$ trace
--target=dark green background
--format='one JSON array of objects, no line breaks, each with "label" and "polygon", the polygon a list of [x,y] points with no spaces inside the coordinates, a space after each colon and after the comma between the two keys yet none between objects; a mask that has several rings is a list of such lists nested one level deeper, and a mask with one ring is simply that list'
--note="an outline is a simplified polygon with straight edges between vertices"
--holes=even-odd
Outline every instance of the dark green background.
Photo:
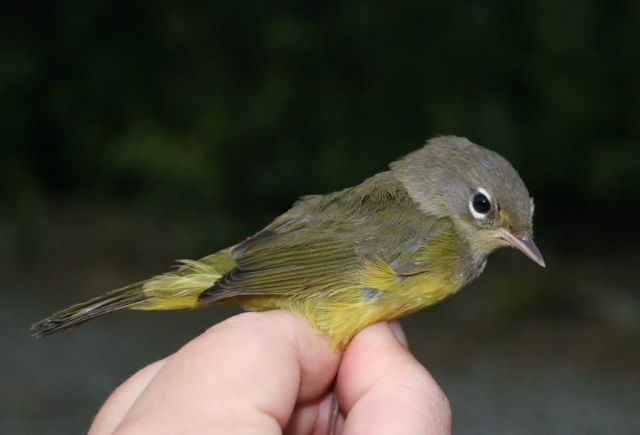
[{"label": "dark green background", "polygon": [[167,269],[174,258],[197,258],[255,232],[302,194],[327,192],[357,183],[436,134],[460,134],[503,154],[517,167],[536,200],[536,237],[549,266],[542,271],[513,250],[497,253],[480,281],[451,300],[408,319],[405,324],[417,356],[430,368],[452,401],[456,433],[633,433],[640,430],[640,292],[638,288],[640,185],[640,3],[636,1],[407,1],[384,4],[351,0],[339,2],[126,2],[77,0],[64,2],[7,2],[0,6],[0,218],[2,285],[0,374],[2,378],[0,430],[5,433],[70,433],[82,431],[107,393],[136,369],[167,354],[228,312],[219,309],[193,313],[120,313],[61,336],[36,342],[28,337],[27,324],[67,304]]}]

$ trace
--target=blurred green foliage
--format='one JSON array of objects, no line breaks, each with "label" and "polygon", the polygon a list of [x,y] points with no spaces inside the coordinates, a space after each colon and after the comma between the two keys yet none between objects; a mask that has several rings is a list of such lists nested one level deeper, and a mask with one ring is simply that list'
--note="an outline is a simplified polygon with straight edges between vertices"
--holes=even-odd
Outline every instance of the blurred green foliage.
[{"label": "blurred green foliage", "polygon": [[9,2],[0,6],[3,18],[0,48],[0,127],[2,131],[1,192],[4,214],[23,214],[62,197],[93,201],[128,201],[204,211],[223,208],[233,211],[286,206],[300,194],[328,191],[358,182],[435,134],[461,134],[505,154],[519,169],[536,196],[610,201],[626,207],[627,194],[638,187],[640,170],[640,3],[634,0],[597,0],[511,2],[504,0],[407,1],[379,4],[360,0],[289,2],[132,2],[72,0],[65,2]]}]

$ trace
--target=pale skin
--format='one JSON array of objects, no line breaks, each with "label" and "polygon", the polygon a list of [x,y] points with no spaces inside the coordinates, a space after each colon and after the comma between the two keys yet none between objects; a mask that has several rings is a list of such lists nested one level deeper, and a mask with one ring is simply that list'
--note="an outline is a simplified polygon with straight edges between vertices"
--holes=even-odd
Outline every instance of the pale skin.
[{"label": "pale skin", "polygon": [[408,351],[404,334],[397,323],[380,323],[369,326],[356,335],[344,352],[335,351],[302,317],[286,311],[270,311],[261,313],[244,313],[217,324],[173,354],[144,368],[116,389],[97,415],[90,429],[90,435],[117,434],[316,434],[327,434],[334,379],[337,375],[337,392],[340,409],[335,432],[344,435],[401,433],[443,435],[451,433],[451,413],[447,399],[427,370]]}]

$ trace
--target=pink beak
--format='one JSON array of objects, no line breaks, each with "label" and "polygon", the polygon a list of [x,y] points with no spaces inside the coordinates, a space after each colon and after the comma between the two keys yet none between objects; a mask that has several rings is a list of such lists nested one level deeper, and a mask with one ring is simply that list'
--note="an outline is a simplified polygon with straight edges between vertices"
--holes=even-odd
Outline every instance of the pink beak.
[{"label": "pink beak", "polygon": [[502,234],[502,238],[506,241],[512,246],[516,248],[522,252],[528,257],[542,267],[545,267],[545,262],[542,255],[540,251],[535,244],[531,236],[527,234],[520,238],[514,235],[510,231],[505,230]]}]

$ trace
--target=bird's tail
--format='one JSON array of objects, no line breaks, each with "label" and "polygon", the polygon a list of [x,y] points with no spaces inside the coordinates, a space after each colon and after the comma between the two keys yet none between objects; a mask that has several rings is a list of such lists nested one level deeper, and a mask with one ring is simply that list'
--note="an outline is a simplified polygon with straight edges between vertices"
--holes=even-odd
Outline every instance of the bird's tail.
[{"label": "bird's tail", "polygon": [[174,271],[153,277],[147,280],[117,289],[85,302],[77,304],[56,313],[32,325],[33,335],[37,337],[46,336],[71,327],[78,325],[101,315],[125,308],[139,310],[167,310],[193,308],[198,307],[198,296],[217,281],[223,273],[232,266],[228,256],[228,249],[199,260],[180,260],[181,266]]},{"label": "bird's tail", "polygon": [[67,328],[75,326],[102,315],[119,309],[131,307],[146,300],[143,290],[144,282],[134,284],[118,289],[114,290],[85,302],[74,305],[68,308],[55,313],[48,317],[38,322],[34,323],[31,327],[34,336],[39,337],[46,336]]}]

